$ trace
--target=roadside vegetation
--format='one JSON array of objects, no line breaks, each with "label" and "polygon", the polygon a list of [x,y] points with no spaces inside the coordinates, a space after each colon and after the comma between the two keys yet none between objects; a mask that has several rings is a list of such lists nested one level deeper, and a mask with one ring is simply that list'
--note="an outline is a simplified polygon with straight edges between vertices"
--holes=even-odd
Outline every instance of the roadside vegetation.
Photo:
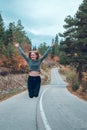
[{"label": "roadside vegetation", "polygon": [[[30,50],[35,50],[39,51],[40,55],[44,55],[43,54],[46,50],[48,47],[47,43],[43,42],[38,48],[36,48],[37,44],[36,46],[32,48],[32,42],[31,40],[25,31],[23,26],[21,20],[19,20],[16,22],[10,22],[8,26],[6,27],[5,27],[3,18],[1,14],[0,15],[0,100],[3,100],[11,96],[26,90],[27,88],[27,81],[29,69],[26,62],[25,61],[20,54],[18,50],[14,47],[14,43],[17,42],[18,42],[25,52],[27,56]],[[57,53],[58,49],[58,43],[57,45],[58,39],[58,35],[56,35],[55,40],[56,45],[56,49],[54,48],[53,47],[52,53],[49,54],[47,58],[41,66],[41,72],[42,84],[46,84],[50,82],[50,69],[53,63],[52,62],[51,58],[53,57],[54,53],[54,49],[55,49]]]},{"label": "roadside vegetation", "polygon": [[83,76],[82,81],[80,84],[78,78],[78,74],[77,74],[75,69],[70,67],[71,66],[63,66],[61,65],[59,70],[59,74],[60,73],[62,78],[63,78],[64,81],[68,83],[67,88],[69,91],[70,92],[75,95],[82,99],[87,101],[87,73],[83,73]]},{"label": "roadside vegetation", "polygon": [[[14,73],[9,73],[3,76],[1,74],[0,79],[0,101],[4,100],[12,96],[27,90],[27,83],[28,73],[18,73],[12,74]],[[42,85],[48,84],[50,81],[50,75],[49,77],[50,73],[50,69],[49,67],[44,70],[43,67],[41,71],[42,71],[41,74]],[[8,70],[8,68],[2,68],[0,68],[1,71],[3,69],[3,73],[5,69],[5,73],[6,71],[6,69]],[[45,67],[47,66],[45,65],[44,65]]]},{"label": "roadside vegetation", "polygon": [[60,59],[59,63],[65,66],[69,66],[70,69],[64,74],[66,74],[66,78],[69,83],[68,89],[73,91],[71,92],[73,92],[78,95],[79,92],[79,96],[82,97],[86,98],[87,101],[87,12],[87,0],[83,0],[82,4],[79,7],[77,11],[73,17],[70,15],[67,16],[64,21],[65,21],[65,24],[63,26],[65,30],[63,34],[59,33],[59,34],[62,39],[60,43],[60,53],[59,55]]}]

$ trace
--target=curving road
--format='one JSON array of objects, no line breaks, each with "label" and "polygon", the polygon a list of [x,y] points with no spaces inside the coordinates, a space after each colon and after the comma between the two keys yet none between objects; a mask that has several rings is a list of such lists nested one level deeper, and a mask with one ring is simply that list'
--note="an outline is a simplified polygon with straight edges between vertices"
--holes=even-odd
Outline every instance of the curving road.
[{"label": "curving road", "polygon": [[40,97],[31,99],[28,97],[28,93],[26,92],[24,92],[6,100],[2,102],[0,102],[0,130],[87,130],[87,102],[82,100],[71,94],[70,94],[66,88],[66,84],[62,79],[59,74],[57,68],[53,68],[51,72],[51,83],[48,85],[42,86],[40,94]]},{"label": "curving road", "polygon": [[[37,122],[39,122],[38,125],[39,130],[87,130],[87,102],[82,100],[75,96],[69,93],[67,89],[66,88],[66,84],[61,78],[58,72],[58,69],[54,68],[53,70],[52,68],[51,79],[51,83],[48,87],[48,88],[43,91],[42,94],[40,101],[40,109],[38,111],[38,121],[40,117],[40,120],[42,120]],[[41,129],[41,124],[43,124],[43,129]]]}]

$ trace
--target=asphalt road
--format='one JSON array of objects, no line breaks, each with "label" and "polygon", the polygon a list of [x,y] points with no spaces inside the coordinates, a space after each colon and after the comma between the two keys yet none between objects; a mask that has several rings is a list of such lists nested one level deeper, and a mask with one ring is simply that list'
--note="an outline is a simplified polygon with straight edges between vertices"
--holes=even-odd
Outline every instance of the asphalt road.
[{"label": "asphalt road", "polygon": [[63,81],[58,72],[58,69],[54,68],[51,72],[51,83],[48,85],[43,86],[41,87],[40,96],[37,98],[30,99],[28,96],[28,95],[27,91],[12,97],[4,101],[0,102],[0,130],[87,130],[87,102],[82,100],[75,96],[69,93],[67,89],[66,88],[66,83]]},{"label": "asphalt road", "polygon": [[24,92],[20,94],[6,100],[7,101],[0,102],[0,130],[36,130],[36,106],[38,98],[35,98],[31,99],[28,97],[28,93],[26,92]]},{"label": "asphalt road", "polygon": [[[87,102],[82,100],[75,96],[70,93],[69,92],[66,88],[66,84],[61,78],[59,74],[57,69],[55,67],[53,70],[52,68],[51,79],[51,83],[48,87],[48,88],[43,91],[42,94],[40,101],[41,102],[39,107],[38,110],[38,119],[39,117],[41,121],[38,121],[38,126],[39,130],[87,130]],[[43,124],[43,129],[41,129],[41,124]]]}]

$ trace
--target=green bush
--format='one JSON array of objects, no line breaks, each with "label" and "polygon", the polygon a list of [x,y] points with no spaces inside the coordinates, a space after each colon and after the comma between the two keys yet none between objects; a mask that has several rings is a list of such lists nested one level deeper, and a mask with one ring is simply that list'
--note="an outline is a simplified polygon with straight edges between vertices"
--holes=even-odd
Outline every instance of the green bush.
[{"label": "green bush", "polygon": [[72,90],[75,91],[79,88],[79,83],[77,82],[72,85]]}]

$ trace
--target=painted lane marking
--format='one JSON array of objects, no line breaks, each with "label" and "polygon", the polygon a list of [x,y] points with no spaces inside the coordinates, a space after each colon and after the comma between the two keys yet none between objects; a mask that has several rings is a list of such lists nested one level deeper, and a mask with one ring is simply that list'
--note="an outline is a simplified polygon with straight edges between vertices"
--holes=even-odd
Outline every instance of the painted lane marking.
[{"label": "painted lane marking", "polygon": [[42,99],[44,94],[49,88],[45,89],[42,93],[40,99],[40,103],[39,101],[40,105],[40,111],[42,120],[44,124],[46,130],[52,130],[47,120],[46,115],[44,111],[42,103]]}]

